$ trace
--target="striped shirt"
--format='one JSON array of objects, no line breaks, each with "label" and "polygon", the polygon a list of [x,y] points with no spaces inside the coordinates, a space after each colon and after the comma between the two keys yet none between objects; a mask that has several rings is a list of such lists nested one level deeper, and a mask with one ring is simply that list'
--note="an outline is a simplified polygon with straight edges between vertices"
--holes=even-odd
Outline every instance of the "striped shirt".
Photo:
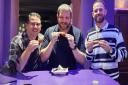
[{"label": "striped shirt", "polygon": [[119,76],[118,66],[118,62],[120,62],[127,57],[127,52],[124,42],[122,35],[122,33],[113,25],[111,25],[107,23],[106,24],[103,28],[103,29],[100,30],[94,29],[90,32],[88,33],[85,43],[90,40],[104,40],[108,42],[112,49],[112,53],[108,53],[101,47],[97,44],[96,43],[93,47],[93,50],[90,54],[86,49],[87,59],[88,60],[90,60],[92,62],[91,67],[93,69],[100,69],[102,70],[114,79],[118,78]]}]

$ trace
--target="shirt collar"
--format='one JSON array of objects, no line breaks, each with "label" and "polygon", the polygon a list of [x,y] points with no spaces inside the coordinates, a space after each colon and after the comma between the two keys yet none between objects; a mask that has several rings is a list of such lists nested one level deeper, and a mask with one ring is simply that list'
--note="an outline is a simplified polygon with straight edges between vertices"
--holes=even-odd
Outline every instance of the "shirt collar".
[{"label": "shirt collar", "polygon": [[106,22],[106,23],[102,28],[98,28],[95,24],[95,27],[97,31],[104,30],[108,27],[108,22]]}]

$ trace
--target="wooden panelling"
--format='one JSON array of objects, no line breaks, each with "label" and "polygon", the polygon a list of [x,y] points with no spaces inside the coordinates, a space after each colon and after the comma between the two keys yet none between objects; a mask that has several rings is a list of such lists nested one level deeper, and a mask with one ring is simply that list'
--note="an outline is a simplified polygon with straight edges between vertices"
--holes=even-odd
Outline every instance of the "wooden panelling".
[{"label": "wooden panelling", "polygon": [[[120,31],[121,29],[124,39],[124,40],[126,44],[127,49],[128,51],[128,10],[116,10],[115,13],[115,26],[116,24],[119,28]],[[121,85],[128,85],[128,58],[126,59],[122,62],[119,63],[119,68],[120,74],[119,81]]]}]

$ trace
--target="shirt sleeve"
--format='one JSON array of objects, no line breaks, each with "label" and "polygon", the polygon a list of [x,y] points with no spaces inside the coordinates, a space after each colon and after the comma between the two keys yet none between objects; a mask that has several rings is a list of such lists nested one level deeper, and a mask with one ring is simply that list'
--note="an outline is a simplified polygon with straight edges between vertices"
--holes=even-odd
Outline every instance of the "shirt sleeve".
[{"label": "shirt sleeve", "polygon": [[17,63],[18,62],[19,63],[18,57],[19,58],[20,57],[22,52],[21,51],[20,47],[17,45],[19,44],[14,41],[16,40],[12,40],[10,44],[9,55],[9,60],[11,60]]},{"label": "shirt sleeve", "polygon": [[119,32],[117,39],[116,53],[117,61],[120,62],[124,60],[126,57],[127,59],[127,50],[125,46],[124,40],[121,32]]},{"label": "shirt sleeve", "polygon": [[[85,49],[86,56],[85,54],[85,56],[87,60],[92,61],[93,59],[93,55],[94,57],[93,50],[92,52],[88,52],[87,49]],[[88,40],[88,35],[87,38],[85,40],[85,45]],[[86,48],[86,46],[84,47]]]},{"label": "shirt sleeve", "polygon": [[82,34],[80,32],[80,35],[77,47],[78,47],[79,50],[85,53],[85,49],[84,40]]},{"label": "shirt sleeve", "polygon": [[42,49],[46,47],[47,47],[48,43],[49,45],[50,40],[49,35],[50,37],[49,29],[47,29],[44,35],[44,39],[42,43],[41,48]]}]

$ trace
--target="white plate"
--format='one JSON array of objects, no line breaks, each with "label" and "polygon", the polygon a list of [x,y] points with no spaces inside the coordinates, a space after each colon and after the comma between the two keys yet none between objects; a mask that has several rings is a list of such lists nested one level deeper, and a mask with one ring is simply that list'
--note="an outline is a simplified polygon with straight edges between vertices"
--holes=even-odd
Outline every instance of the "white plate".
[{"label": "white plate", "polygon": [[57,68],[53,68],[51,71],[52,73],[58,75],[56,74],[60,74],[63,75],[68,73],[68,68],[59,69]]}]

